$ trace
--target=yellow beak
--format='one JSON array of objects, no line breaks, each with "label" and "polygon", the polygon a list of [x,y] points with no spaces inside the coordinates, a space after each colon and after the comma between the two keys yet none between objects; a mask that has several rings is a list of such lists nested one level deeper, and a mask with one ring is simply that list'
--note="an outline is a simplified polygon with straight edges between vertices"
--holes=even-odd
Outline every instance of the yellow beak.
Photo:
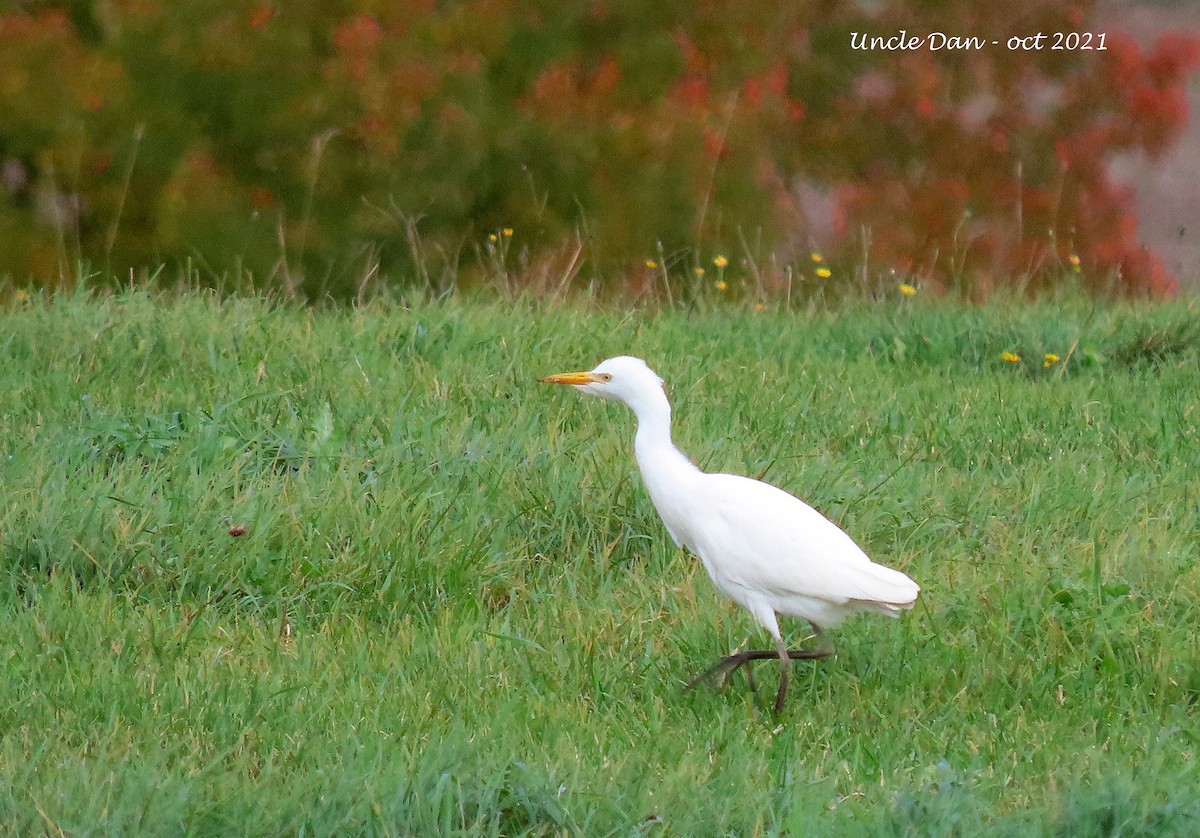
[{"label": "yellow beak", "polygon": [[598,376],[590,372],[571,372],[551,375],[538,379],[542,383],[560,384],[573,385],[583,385],[595,382],[599,380]]}]

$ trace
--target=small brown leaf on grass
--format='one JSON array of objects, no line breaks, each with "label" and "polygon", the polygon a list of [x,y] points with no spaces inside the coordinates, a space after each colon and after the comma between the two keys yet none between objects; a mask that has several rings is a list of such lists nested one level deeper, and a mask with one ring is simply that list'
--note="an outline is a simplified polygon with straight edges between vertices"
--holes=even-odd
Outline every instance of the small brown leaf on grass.
[{"label": "small brown leaf on grass", "polygon": [[285,605],[281,614],[278,636],[278,639],[285,642],[290,641],[293,635],[293,628],[290,622],[288,610]]},{"label": "small brown leaf on grass", "polygon": [[247,532],[248,528],[244,525],[238,525],[230,526],[228,533],[231,537],[239,537],[243,535]]}]

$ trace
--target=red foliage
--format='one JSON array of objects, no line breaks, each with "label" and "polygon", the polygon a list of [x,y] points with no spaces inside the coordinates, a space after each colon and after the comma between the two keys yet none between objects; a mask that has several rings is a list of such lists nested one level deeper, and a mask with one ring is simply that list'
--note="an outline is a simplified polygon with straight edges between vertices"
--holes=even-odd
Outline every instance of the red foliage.
[{"label": "red foliage", "polygon": [[247,16],[247,23],[251,29],[259,29],[266,25],[275,17],[276,10],[273,4],[267,3],[263,3],[251,9]]},{"label": "red foliage", "polygon": [[[1165,36],[1148,54],[1121,33],[1108,33],[1106,52],[1046,55],[1037,52],[995,55],[940,56],[929,51],[908,53],[857,74],[854,97],[839,101],[837,120],[846,130],[835,134],[847,165],[833,177],[843,213],[843,241],[868,228],[873,256],[894,269],[919,275],[933,285],[953,283],[963,275],[1053,282],[1070,256],[1079,257],[1093,281],[1104,284],[1113,276],[1128,291],[1166,296],[1179,286],[1157,257],[1138,245],[1131,193],[1114,187],[1107,167],[1116,152],[1141,151],[1152,156],[1162,154],[1177,138],[1187,119],[1186,77],[1200,59],[1196,38],[1177,34]],[[853,136],[873,123],[878,142]],[[1069,9],[1067,18],[1079,20],[1078,9]],[[832,144],[817,153],[836,154]]]},{"label": "red foliage", "polygon": [[[872,269],[918,275],[931,286],[1059,281],[1075,255],[1098,285],[1113,277],[1129,291],[1169,295],[1178,283],[1138,242],[1131,195],[1113,184],[1108,168],[1115,154],[1165,154],[1187,122],[1187,77],[1200,63],[1200,42],[1185,33],[1167,34],[1148,50],[1117,31],[1106,32],[1104,51],[1006,48],[1014,34],[1093,32],[1093,0],[1018,0],[1007,4],[952,0],[932,4],[715,0],[647,8],[630,0],[397,2],[181,4],[169,14],[163,0],[87,1],[0,13],[0,161],[36,182],[0,196],[0,236],[13,243],[0,270],[27,272],[61,241],[77,241],[85,256],[115,245],[114,258],[134,262],[230,248],[263,275],[279,264],[328,266],[347,250],[403,266],[412,241],[406,218],[420,218],[422,233],[454,252],[466,232],[518,227],[531,264],[552,262],[564,240],[584,225],[600,275],[659,252],[732,251],[751,238],[785,262],[818,245],[830,260],[859,261],[866,247]],[[891,37],[900,31],[981,37],[989,43],[973,50],[856,50],[851,33]],[[39,220],[29,194],[63,190],[63,172],[80,172],[58,204],[79,208],[69,237]],[[107,230],[119,213],[122,227],[114,244]]]}]

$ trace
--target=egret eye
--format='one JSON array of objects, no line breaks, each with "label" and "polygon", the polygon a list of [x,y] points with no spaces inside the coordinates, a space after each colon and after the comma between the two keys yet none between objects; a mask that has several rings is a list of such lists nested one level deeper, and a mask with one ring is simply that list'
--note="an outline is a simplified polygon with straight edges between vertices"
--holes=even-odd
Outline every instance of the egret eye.
[{"label": "egret eye", "polygon": [[604,382],[608,382],[612,380],[612,374],[608,373],[600,373],[598,377]]}]

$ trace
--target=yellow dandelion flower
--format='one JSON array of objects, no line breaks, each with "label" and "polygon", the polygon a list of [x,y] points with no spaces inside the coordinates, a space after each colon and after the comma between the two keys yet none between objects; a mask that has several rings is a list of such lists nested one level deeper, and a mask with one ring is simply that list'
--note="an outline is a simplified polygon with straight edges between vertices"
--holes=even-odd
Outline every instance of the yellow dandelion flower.
[{"label": "yellow dandelion flower", "polygon": [[29,302],[30,296],[26,290],[22,289],[16,289],[15,295],[16,301],[23,304]]},{"label": "yellow dandelion flower", "polygon": [[903,296],[908,297],[913,297],[917,295],[918,289],[913,285],[906,283],[902,283],[898,285],[898,289]]},{"label": "yellow dandelion flower", "polygon": [[715,284],[716,290],[723,291],[727,290],[728,284],[723,280],[718,280]]},{"label": "yellow dandelion flower", "polygon": [[1076,267],[1080,266],[1081,261],[1079,256],[1075,254],[1071,254],[1068,259],[1069,263],[1073,266]]},{"label": "yellow dandelion flower", "polygon": [[703,277],[706,273],[703,267],[698,266],[693,269],[694,275],[699,278]]},{"label": "yellow dandelion flower", "polygon": [[1060,360],[1059,356],[1053,353],[1044,353],[1043,368],[1049,368],[1057,364]]},{"label": "yellow dandelion flower", "polygon": [[765,311],[765,305],[761,304],[756,304],[754,308],[756,312],[761,312]]},{"label": "yellow dandelion flower", "polygon": [[1018,354],[1006,351],[1001,353],[1000,357],[1004,362],[1012,364],[1020,363],[1022,359]]},{"label": "yellow dandelion flower", "polygon": [[496,234],[493,233],[488,235],[488,240],[493,243],[497,242],[498,238]]},{"label": "yellow dandelion flower", "polygon": [[645,267],[652,270],[657,268],[658,264],[653,260],[648,259],[644,261]]},{"label": "yellow dandelion flower", "polygon": [[513,228],[507,227],[502,229],[502,235],[507,238],[511,238],[514,234]]},{"label": "yellow dandelion flower", "polygon": [[817,252],[813,252],[809,255],[813,263],[821,263],[823,260],[823,256]]},{"label": "yellow dandelion flower", "polygon": [[713,259],[713,263],[717,268],[721,269],[725,268],[728,264],[728,259],[723,255],[718,255]]},{"label": "yellow dandelion flower", "polygon": [[820,278],[825,279],[831,277],[831,270],[828,268],[823,266],[815,269],[815,275]]}]

